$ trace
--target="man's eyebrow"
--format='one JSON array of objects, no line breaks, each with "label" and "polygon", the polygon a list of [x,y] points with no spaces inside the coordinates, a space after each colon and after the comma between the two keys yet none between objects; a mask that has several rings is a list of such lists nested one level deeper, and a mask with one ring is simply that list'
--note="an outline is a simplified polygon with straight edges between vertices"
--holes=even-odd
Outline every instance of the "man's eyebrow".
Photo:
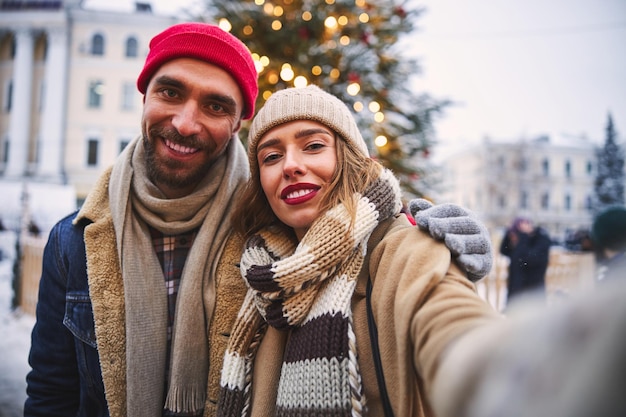
[{"label": "man's eyebrow", "polygon": [[161,75],[163,76],[160,76],[155,79],[155,83],[161,85],[165,85],[180,88],[184,88],[184,83],[183,83],[179,80],[166,75]]},{"label": "man's eyebrow", "polygon": [[234,98],[228,95],[220,94],[216,93],[212,93],[205,96],[205,101],[212,101],[217,102],[225,106],[225,107],[229,107],[236,108],[237,104]]}]

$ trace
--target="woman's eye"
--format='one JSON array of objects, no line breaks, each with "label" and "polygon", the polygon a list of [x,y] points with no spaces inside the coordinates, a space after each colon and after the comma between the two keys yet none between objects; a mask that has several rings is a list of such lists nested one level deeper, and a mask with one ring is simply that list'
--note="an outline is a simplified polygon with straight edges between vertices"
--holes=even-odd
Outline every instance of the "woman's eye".
[{"label": "woman's eye", "polygon": [[317,150],[323,148],[325,145],[321,143],[312,143],[307,146],[307,148],[313,150]]},{"label": "woman's eye", "polygon": [[270,163],[276,160],[280,157],[280,156],[281,155],[273,153],[275,154],[269,154],[262,158],[263,163]]}]

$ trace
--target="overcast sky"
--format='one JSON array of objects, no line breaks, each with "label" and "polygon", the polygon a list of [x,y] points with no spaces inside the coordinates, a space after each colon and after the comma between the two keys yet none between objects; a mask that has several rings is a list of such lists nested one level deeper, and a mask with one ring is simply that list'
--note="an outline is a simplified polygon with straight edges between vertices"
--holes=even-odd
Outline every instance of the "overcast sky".
[{"label": "overcast sky", "polygon": [[607,115],[610,110],[622,140],[626,139],[626,0],[532,0],[516,1],[474,0],[470,2],[458,0],[420,0],[419,4],[427,8],[420,22],[421,30],[415,34],[415,55],[421,58],[424,74],[417,81],[417,87],[438,97],[449,98],[458,102],[436,126],[441,142],[455,147],[478,141],[487,135],[495,140],[508,140],[545,134],[553,136],[586,136],[596,141],[603,141]]},{"label": "overcast sky", "polygon": [[[412,37],[410,54],[419,58],[423,69],[422,75],[416,79],[415,88],[438,98],[450,99],[456,102],[435,125],[442,148],[451,147],[457,148],[475,143],[487,136],[497,141],[531,138],[545,133],[553,137],[584,136],[599,142],[603,141],[607,115],[610,110],[621,139],[626,141],[626,0],[620,0],[439,0],[410,0],[427,10],[417,22],[419,29]],[[199,2],[195,0],[151,0],[156,13],[174,13],[181,8]],[[132,9],[133,0],[87,0],[84,4],[96,7],[114,7]]]}]

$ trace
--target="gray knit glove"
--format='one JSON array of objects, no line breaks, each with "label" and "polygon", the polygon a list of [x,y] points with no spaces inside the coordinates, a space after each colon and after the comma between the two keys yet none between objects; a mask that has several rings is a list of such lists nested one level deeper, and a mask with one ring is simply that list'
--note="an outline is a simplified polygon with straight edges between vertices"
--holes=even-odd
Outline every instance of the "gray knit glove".
[{"label": "gray knit glove", "polygon": [[493,257],[489,233],[486,227],[472,212],[454,204],[446,204],[434,205],[427,200],[418,198],[410,201],[409,209],[417,224],[422,229],[428,231],[433,238],[443,241],[455,258],[460,267],[465,270],[469,279],[474,282],[479,280],[488,274],[493,264]]}]

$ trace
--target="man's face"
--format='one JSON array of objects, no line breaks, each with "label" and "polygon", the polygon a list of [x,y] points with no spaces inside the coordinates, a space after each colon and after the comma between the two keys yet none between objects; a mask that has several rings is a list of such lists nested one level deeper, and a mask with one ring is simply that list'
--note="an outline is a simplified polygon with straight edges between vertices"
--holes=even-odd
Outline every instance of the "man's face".
[{"label": "man's face", "polygon": [[240,128],[243,108],[243,96],[236,81],[222,68],[199,60],[188,58],[181,58],[167,62],[160,67],[151,79],[145,94],[142,121],[142,131],[150,180],[169,198],[177,198],[190,194],[205,176],[213,163],[224,151],[231,139]]}]

